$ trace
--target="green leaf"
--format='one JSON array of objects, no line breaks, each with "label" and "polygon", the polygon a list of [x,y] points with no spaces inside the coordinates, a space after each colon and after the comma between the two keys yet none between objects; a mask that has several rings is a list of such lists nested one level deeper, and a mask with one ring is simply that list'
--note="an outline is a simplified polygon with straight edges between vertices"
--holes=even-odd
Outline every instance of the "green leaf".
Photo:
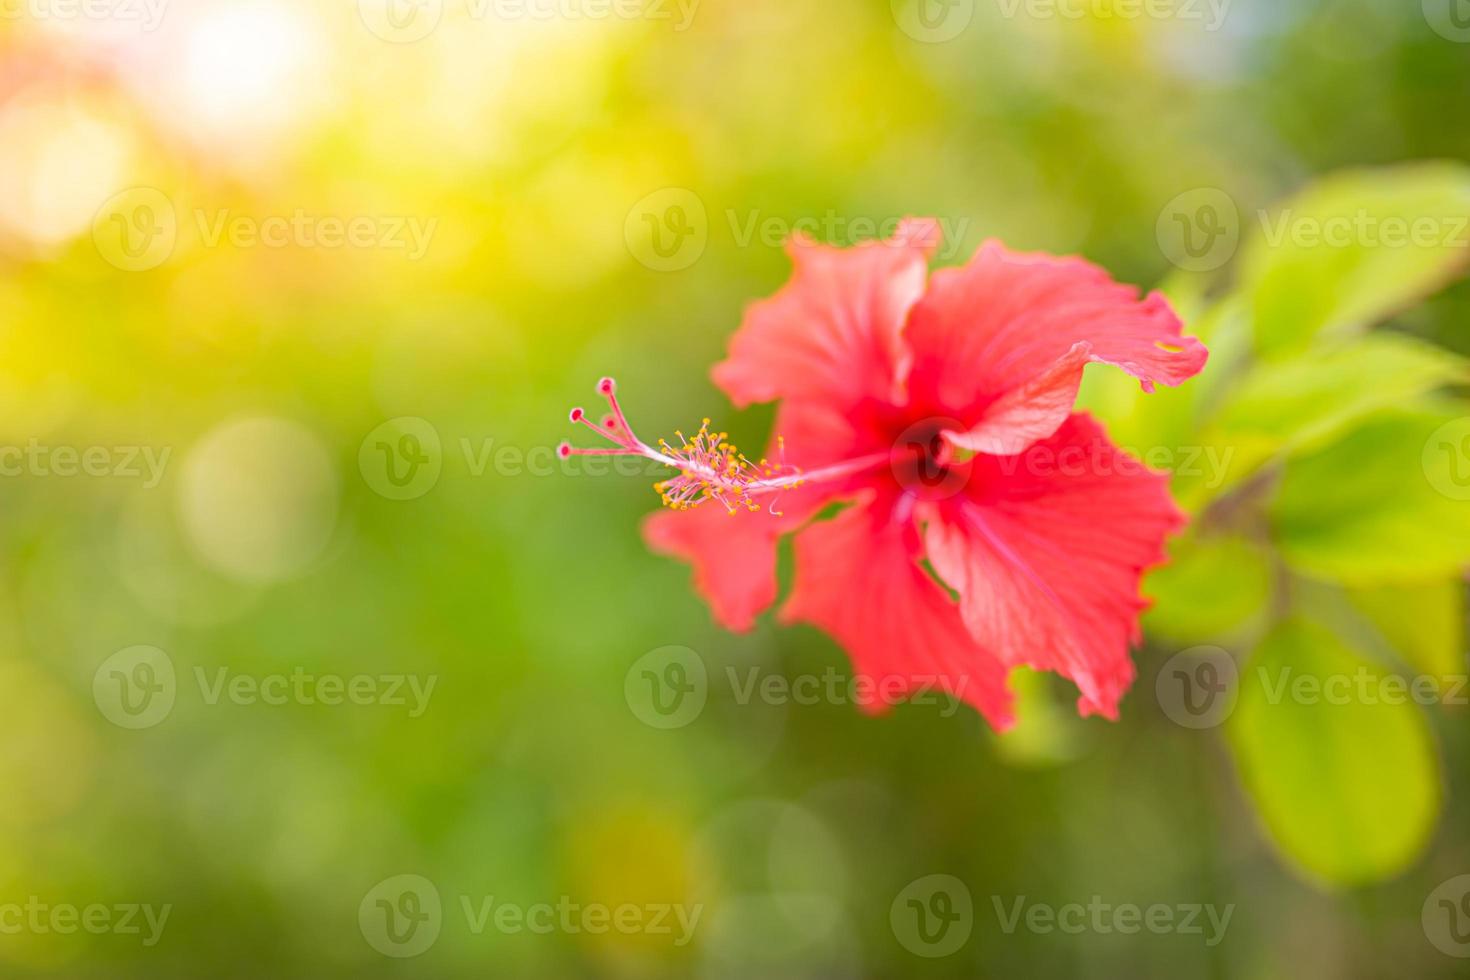
[{"label": "green leaf", "polygon": [[1370,326],[1411,305],[1452,279],[1470,254],[1470,167],[1444,162],[1345,172],[1320,181],[1263,219],[1243,256],[1242,291],[1250,298],[1258,350],[1274,353],[1302,350],[1320,333]]},{"label": "green leaf", "polygon": [[1270,511],[1274,536],[1288,564],[1306,574],[1351,585],[1368,586],[1454,577],[1470,562],[1470,418],[1470,409],[1460,404],[1448,410],[1414,408],[1390,410],[1380,414],[1343,439],[1315,453],[1290,461]]},{"label": "green leaf", "polygon": [[1438,754],[1422,711],[1408,698],[1397,698],[1380,683],[1385,673],[1321,627],[1301,620],[1284,623],[1263,641],[1242,678],[1240,698],[1226,730],[1244,782],[1269,833],[1282,852],[1311,877],[1328,884],[1347,885],[1383,880],[1405,869],[1427,847],[1441,804]]},{"label": "green leaf", "polygon": [[1177,473],[1171,487],[1177,500],[1190,513],[1199,514],[1210,502],[1233,490],[1278,454],[1279,447],[1273,440],[1244,434],[1227,438],[1217,430],[1209,429],[1195,437],[1198,465]]},{"label": "green leaf", "polygon": [[1425,584],[1383,586],[1349,591],[1350,600],[1373,624],[1385,639],[1410,667],[1424,674],[1440,678],[1465,674],[1464,584],[1457,580],[1446,580]]},{"label": "green leaf", "polygon": [[1284,451],[1307,450],[1323,444],[1357,421],[1380,410],[1402,404],[1447,385],[1470,380],[1470,363],[1446,350],[1403,335],[1377,333],[1322,351],[1259,365],[1244,377],[1223,406],[1212,427],[1223,444],[1239,441],[1274,445]]},{"label": "green leaf", "polygon": [[1268,557],[1261,549],[1243,539],[1229,535],[1201,539],[1189,537],[1176,540],[1170,545],[1171,561],[1149,573],[1142,591],[1156,601],[1142,620],[1148,633],[1189,645],[1234,637],[1256,618],[1269,598],[1272,577]]}]

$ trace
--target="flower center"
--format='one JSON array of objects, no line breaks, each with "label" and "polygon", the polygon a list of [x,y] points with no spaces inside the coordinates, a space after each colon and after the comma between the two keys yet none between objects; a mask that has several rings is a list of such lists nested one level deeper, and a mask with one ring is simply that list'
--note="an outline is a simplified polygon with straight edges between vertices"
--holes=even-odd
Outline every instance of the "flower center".
[{"label": "flower center", "polygon": [[968,460],[957,458],[956,449],[942,436],[946,430],[959,431],[964,427],[956,420],[944,418],[930,418],[910,425],[895,439],[890,455],[890,469],[895,479],[903,490],[923,500],[937,500],[952,497],[963,489],[969,480],[971,466]]}]

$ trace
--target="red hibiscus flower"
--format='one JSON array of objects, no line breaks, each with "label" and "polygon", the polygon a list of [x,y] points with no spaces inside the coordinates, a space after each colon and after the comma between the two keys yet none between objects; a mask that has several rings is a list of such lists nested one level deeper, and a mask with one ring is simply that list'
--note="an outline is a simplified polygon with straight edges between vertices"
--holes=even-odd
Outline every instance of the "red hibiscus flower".
[{"label": "red hibiscus flower", "polygon": [[[1084,367],[1095,360],[1123,369],[1151,390],[1155,381],[1175,386],[1201,371],[1208,354],[1157,293],[1143,297],[1085,260],[1013,252],[991,240],[963,267],[940,269],[926,283],[927,261],[939,242],[937,223],[908,219],[892,239],[839,250],[797,236],[788,247],[795,275],[775,296],[752,305],[712,377],[737,406],[780,401],[770,459],[751,461],[706,424],[693,438],[652,448],[633,435],[608,378],[598,385],[613,411],[600,425],[572,412],[615,445],[590,451],[563,444],[560,453],[641,454],[678,472],[658,487],[673,511],[652,515],[643,528],[649,547],[690,562],[696,587],[724,627],[744,631],[776,598],[777,540],[794,532],[795,581],[779,618],[820,626],[848,650],[858,679],[883,690],[940,686],[973,705],[999,730],[1014,722],[1006,675],[1016,665],[1055,671],[1078,685],[1080,713],[1117,717],[1117,704],[1135,676],[1129,649],[1139,641],[1140,576],[1163,559],[1163,540],[1184,522],[1167,491],[1167,474],[1151,471],[1112,445],[1099,423],[1073,409]],[[849,505],[830,520],[812,519],[834,501]]]}]

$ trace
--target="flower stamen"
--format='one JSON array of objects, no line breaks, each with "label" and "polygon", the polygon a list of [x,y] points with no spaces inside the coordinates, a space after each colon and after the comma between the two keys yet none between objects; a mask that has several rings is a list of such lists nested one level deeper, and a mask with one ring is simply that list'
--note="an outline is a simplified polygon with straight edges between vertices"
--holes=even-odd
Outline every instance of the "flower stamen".
[{"label": "flower stamen", "polygon": [[743,509],[754,512],[762,509],[755,497],[773,495],[768,510],[772,516],[783,516],[776,508],[780,492],[802,486],[810,479],[836,479],[888,461],[888,454],[877,454],[809,473],[785,462],[785,438],[777,437],[778,461],[751,460],[729,441],[728,433],[713,430],[707,417],[691,439],[676,430],[677,446],[660,438],[656,449],[637,437],[618,403],[614,379],[606,377],[599,381],[596,391],[609,402],[610,414],[599,424],[592,422],[581,407],[571,410],[570,421],[585,425],[612,443],[614,447],[582,448],[563,441],[557,452],[563,460],[574,455],[597,456],[640,456],[677,470],[677,475],[653,484],[665,505],[676,510],[688,510],[713,499],[732,515]]}]

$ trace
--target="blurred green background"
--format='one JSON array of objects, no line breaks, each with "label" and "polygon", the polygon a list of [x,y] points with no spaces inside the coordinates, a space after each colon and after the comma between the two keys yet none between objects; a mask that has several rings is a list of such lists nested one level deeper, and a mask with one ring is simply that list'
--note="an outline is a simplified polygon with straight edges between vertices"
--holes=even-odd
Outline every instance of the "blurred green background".
[{"label": "blurred green background", "polygon": [[[1464,976],[1470,949],[1470,790],[1461,571],[1470,560],[1470,409],[1462,402],[1470,289],[1458,279],[1470,210],[1470,8],[1461,0],[1070,0],[684,0],[322,0],[2,0],[0,30],[0,975],[20,977],[303,977]],[[1215,357],[1187,388],[1148,397],[1098,374],[1085,395],[1124,446],[1163,450],[1196,524],[1147,589],[1159,598],[1120,723],[1076,719],[1068,685],[1020,675],[1022,727],[997,739],[969,709],[910,704],[871,719],[842,697],[740,696],[745,680],[849,677],[843,651],[807,627],[729,635],[713,626],[683,567],[644,550],[636,524],[657,502],[648,478],[551,457],[599,376],[612,373],[645,437],[714,417],[747,445],[766,436],[770,410],[734,414],[706,377],[747,302],[774,291],[789,271],[779,243],[793,227],[845,245],[910,214],[939,216],[950,234],[937,263],[959,263],[989,235],[1018,248],[1085,254],[1128,283],[1164,284]],[[1279,696],[1282,676],[1442,681],[1433,698]],[[674,664],[706,680],[683,715],[661,715],[644,682]],[[1079,917],[1072,907],[1164,907],[1172,925],[1130,928],[1111,911]],[[1345,240],[1321,244],[1300,231],[1333,216],[1354,218]],[[1391,222],[1426,219],[1430,236],[1408,244],[1378,240]],[[514,925],[538,907],[577,907],[542,931]]]}]

